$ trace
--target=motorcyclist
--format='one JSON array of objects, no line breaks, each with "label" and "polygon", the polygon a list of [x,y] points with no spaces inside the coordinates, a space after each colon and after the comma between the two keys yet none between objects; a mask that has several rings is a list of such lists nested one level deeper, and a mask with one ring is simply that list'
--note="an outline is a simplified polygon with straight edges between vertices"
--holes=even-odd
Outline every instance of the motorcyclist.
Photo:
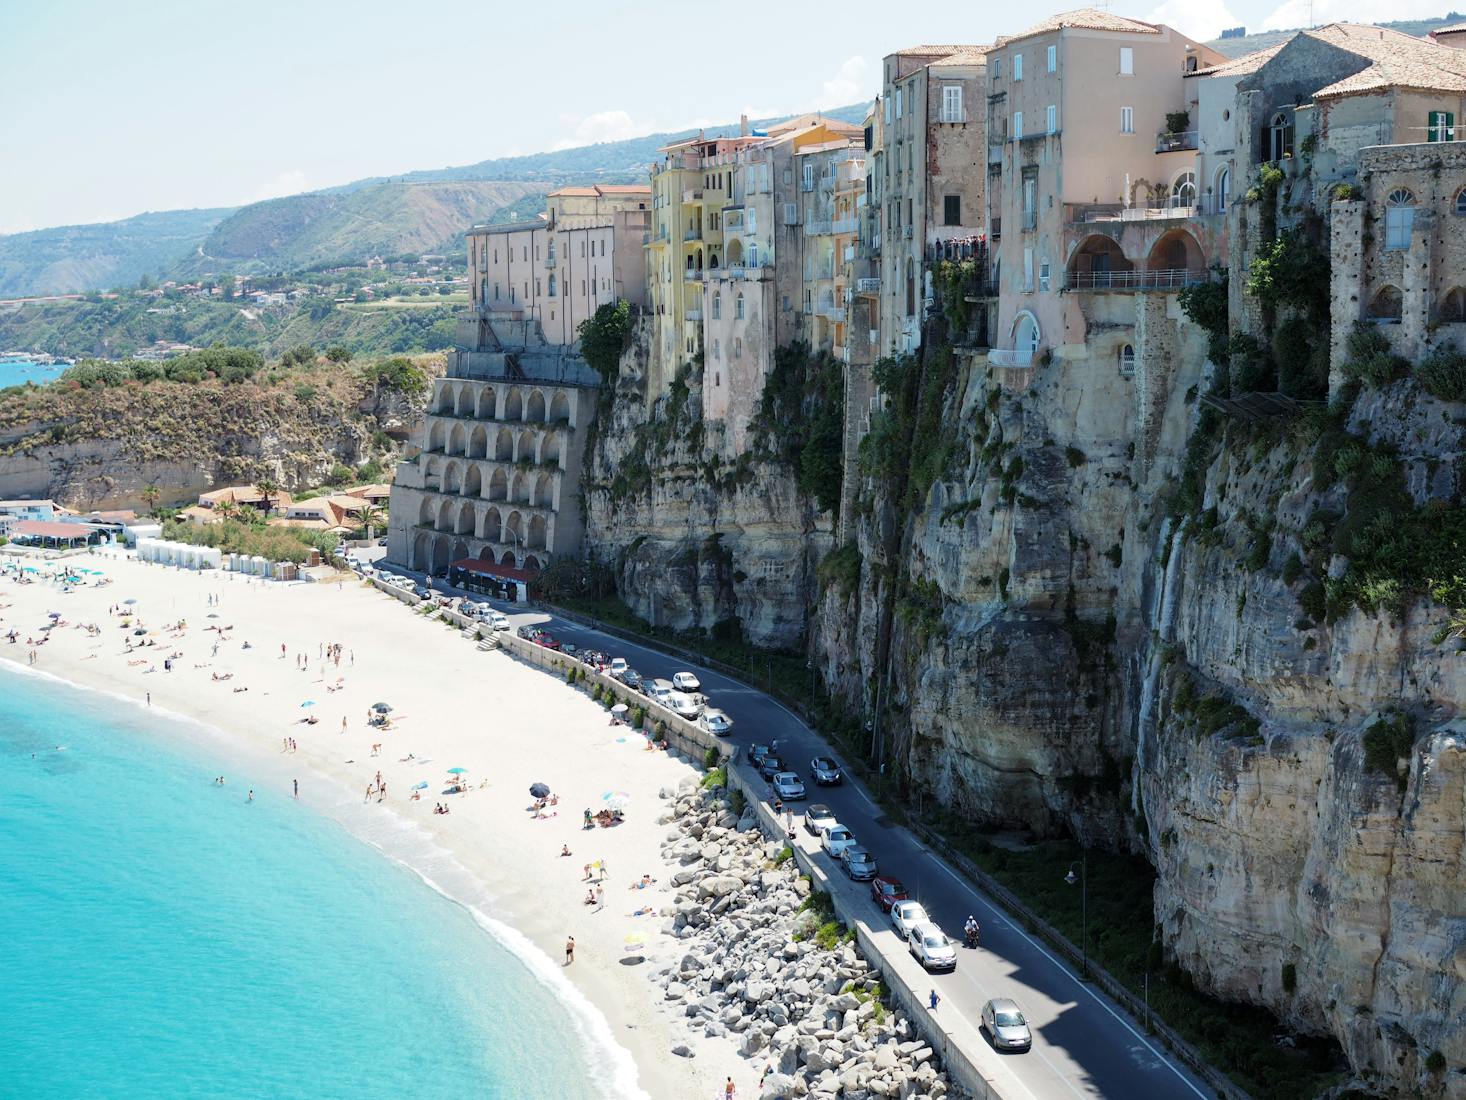
[{"label": "motorcyclist", "polygon": [[964,925],[964,929],[967,942],[970,947],[975,947],[977,943],[979,934],[979,926],[974,917],[969,915]]}]

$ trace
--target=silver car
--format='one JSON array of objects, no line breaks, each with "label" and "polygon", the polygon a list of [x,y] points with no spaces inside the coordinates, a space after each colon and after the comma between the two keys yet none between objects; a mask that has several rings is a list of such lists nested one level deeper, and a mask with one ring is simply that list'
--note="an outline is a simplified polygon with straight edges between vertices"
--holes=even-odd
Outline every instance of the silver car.
[{"label": "silver car", "polygon": [[954,944],[933,923],[912,928],[908,934],[908,944],[910,952],[926,970],[956,970],[956,953]]},{"label": "silver car", "polygon": [[867,849],[857,844],[843,850],[839,855],[845,871],[853,881],[868,881],[876,876],[878,870],[876,862]]},{"label": "silver car", "polygon": [[792,772],[781,772],[774,775],[772,783],[776,795],[783,801],[792,801],[806,798],[806,788],[799,776]]},{"label": "silver car", "polygon": [[1028,1023],[1015,1001],[1007,998],[995,998],[987,1001],[982,1008],[981,1023],[988,1033],[995,1049],[1027,1050],[1031,1047],[1032,1039]]}]

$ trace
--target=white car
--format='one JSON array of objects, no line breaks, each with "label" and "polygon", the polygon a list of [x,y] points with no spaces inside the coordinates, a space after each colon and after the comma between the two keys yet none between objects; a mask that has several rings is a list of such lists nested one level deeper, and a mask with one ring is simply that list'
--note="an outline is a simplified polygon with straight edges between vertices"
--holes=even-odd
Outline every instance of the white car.
[{"label": "white car", "polygon": [[509,629],[510,624],[506,615],[496,610],[491,610],[486,617],[489,624],[492,629],[497,631]]},{"label": "white car", "polygon": [[673,685],[677,690],[688,693],[694,693],[700,691],[700,682],[695,675],[687,671],[678,671],[672,678]]},{"label": "white car", "polygon": [[723,735],[731,731],[733,723],[722,710],[712,709],[705,709],[700,720],[700,724],[704,730],[715,735]]},{"label": "white car", "polygon": [[931,919],[921,904],[915,901],[906,900],[894,903],[891,909],[891,920],[895,929],[903,938],[907,937],[912,929],[930,923]]},{"label": "white car", "polygon": [[612,659],[607,670],[612,677],[618,679],[625,673],[629,666],[625,658],[617,657]]},{"label": "white car", "polygon": [[924,924],[912,928],[907,937],[910,952],[926,970],[954,970],[956,966],[956,947],[935,924]]},{"label": "white car", "polygon": [[835,822],[822,831],[821,846],[828,855],[838,858],[843,850],[856,844],[855,838],[849,829]]},{"label": "white car", "polygon": [[806,810],[804,816],[804,827],[810,834],[818,836],[826,828],[838,823],[830,808],[823,804],[812,804]]},{"label": "white car", "polygon": [[662,679],[656,679],[649,681],[643,681],[645,692],[649,698],[665,706],[669,706],[669,698],[674,689],[669,681]]},{"label": "white car", "polygon": [[692,695],[678,691],[672,691],[661,701],[670,709],[680,717],[690,720],[695,720],[702,713],[702,703]]},{"label": "white car", "polygon": [[792,772],[779,772],[773,778],[772,785],[778,798],[784,801],[803,800],[806,796],[805,786],[797,774]]}]

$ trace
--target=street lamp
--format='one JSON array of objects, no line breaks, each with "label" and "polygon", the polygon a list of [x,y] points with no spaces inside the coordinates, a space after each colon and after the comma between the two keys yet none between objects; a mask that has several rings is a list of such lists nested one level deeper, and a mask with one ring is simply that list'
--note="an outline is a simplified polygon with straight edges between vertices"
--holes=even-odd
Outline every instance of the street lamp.
[{"label": "street lamp", "polygon": [[[1082,851],[1081,860],[1072,863],[1063,881],[1072,886],[1078,881],[1081,886],[1082,942],[1083,974],[1088,978],[1087,925],[1087,856]],[[1081,869],[1077,876],[1074,870],[1076,866]]]}]

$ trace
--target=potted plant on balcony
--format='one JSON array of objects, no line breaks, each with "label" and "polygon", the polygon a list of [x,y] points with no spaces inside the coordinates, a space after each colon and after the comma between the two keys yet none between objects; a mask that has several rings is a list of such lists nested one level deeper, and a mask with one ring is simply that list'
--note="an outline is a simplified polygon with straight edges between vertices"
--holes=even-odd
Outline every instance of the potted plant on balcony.
[{"label": "potted plant on balcony", "polygon": [[1166,117],[1166,131],[1169,136],[1177,138],[1189,130],[1189,109],[1175,112],[1167,112]]}]

